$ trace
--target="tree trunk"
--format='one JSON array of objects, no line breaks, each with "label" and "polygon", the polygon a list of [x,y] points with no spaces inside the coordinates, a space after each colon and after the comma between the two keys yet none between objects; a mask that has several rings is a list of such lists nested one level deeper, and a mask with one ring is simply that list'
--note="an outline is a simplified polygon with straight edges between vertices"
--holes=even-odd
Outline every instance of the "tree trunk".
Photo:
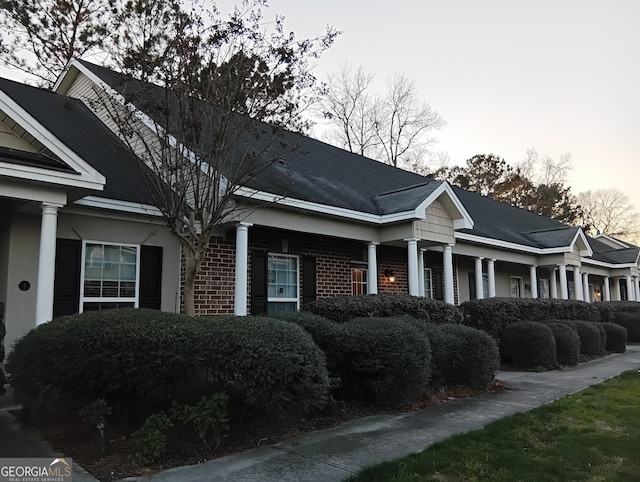
[{"label": "tree trunk", "polygon": [[189,250],[184,250],[185,254],[185,277],[183,290],[184,310],[185,314],[192,316],[196,316],[195,303],[195,283],[196,277],[202,263],[203,256],[198,256],[198,254]]}]

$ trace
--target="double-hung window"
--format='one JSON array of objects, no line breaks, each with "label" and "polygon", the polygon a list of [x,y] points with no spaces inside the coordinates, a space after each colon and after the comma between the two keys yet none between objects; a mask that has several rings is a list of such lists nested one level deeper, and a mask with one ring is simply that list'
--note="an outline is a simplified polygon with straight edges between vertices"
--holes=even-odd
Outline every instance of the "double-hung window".
[{"label": "double-hung window", "polygon": [[362,295],[367,294],[367,269],[361,268],[352,268],[352,295]]},{"label": "double-hung window", "polygon": [[424,291],[423,296],[429,299],[434,299],[433,282],[432,268],[425,268],[423,273],[424,279]]},{"label": "double-hung window", "polygon": [[83,241],[81,279],[80,312],[123,307],[139,307],[139,300],[140,245],[106,243],[91,241]]},{"label": "double-hung window", "polygon": [[279,254],[268,254],[268,283],[267,287],[268,293],[268,313],[274,313],[297,310],[299,306],[299,261],[298,256]]},{"label": "double-hung window", "polygon": [[548,299],[550,298],[550,294],[549,281],[548,279],[539,279],[538,282],[538,297],[541,299]]},{"label": "double-hung window", "polygon": [[510,296],[513,298],[521,298],[522,296],[522,278],[518,277],[511,277],[510,280]]}]

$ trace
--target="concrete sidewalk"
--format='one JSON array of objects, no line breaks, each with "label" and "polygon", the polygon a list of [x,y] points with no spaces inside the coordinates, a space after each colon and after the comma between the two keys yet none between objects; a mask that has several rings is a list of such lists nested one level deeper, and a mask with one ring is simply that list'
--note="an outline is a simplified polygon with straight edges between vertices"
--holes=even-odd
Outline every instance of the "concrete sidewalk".
[{"label": "concrete sidewalk", "polygon": [[[153,475],[123,480],[152,482],[245,481],[295,481],[322,482],[339,481],[371,464],[404,456],[423,449],[452,435],[480,428],[497,419],[537,407],[578,391],[632,369],[640,369],[640,346],[629,346],[626,353],[613,355],[568,369],[539,373],[514,371],[500,372],[496,377],[508,383],[511,390],[485,394],[465,399],[457,399],[410,414],[397,416],[385,415],[369,417],[344,424],[335,428],[312,433],[271,446],[212,460],[202,464],[174,468]],[[24,429],[8,411],[16,408],[10,396],[0,397],[0,457],[51,457],[62,456],[34,433]],[[94,478],[74,463],[74,481],[95,482]]]},{"label": "concrete sidewalk", "polygon": [[610,355],[605,358],[581,364],[575,368],[539,373],[513,371],[499,373],[497,378],[508,383],[511,389],[503,392],[489,393],[466,399],[458,399],[411,414],[399,416],[374,416],[344,424],[336,428],[312,433],[271,446],[213,460],[197,465],[173,468],[154,475],[125,479],[154,482],[243,481],[292,481],[322,482],[339,481],[371,464],[408,455],[455,434],[480,428],[493,421],[515,413],[529,410],[581,390],[632,369],[640,369],[640,346],[629,346],[627,353]]},{"label": "concrete sidewalk", "polygon": [[[0,458],[17,457],[37,457],[48,458],[65,457],[59,452],[54,451],[51,446],[36,433],[24,428],[10,412],[21,408],[16,404],[10,392],[0,397]],[[77,482],[97,482],[97,480],[74,462],[73,467],[73,480]]]}]

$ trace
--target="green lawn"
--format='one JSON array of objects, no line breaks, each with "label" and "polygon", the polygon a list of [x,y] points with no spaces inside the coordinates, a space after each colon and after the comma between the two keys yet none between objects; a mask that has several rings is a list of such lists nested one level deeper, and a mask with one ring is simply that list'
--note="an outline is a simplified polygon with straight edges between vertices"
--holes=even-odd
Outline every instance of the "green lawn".
[{"label": "green lawn", "polygon": [[620,376],[548,405],[523,414],[518,414],[492,423],[483,429],[452,437],[408,457],[370,467],[347,481],[536,481],[640,481],[640,372],[630,371]]}]

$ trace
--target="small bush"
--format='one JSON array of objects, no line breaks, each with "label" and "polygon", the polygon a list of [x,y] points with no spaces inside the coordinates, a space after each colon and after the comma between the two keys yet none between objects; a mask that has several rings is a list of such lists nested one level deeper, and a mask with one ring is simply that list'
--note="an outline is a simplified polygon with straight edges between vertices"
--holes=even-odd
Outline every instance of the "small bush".
[{"label": "small bush", "polygon": [[175,401],[170,413],[171,419],[175,421],[192,427],[197,437],[208,450],[212,451],[218,447],[226,435],[229,429],[229,421],[227,408],[228,398],[224,392],[214,394],[214,395],[208,398],[204,397],[194,405],[178,405]]},{"label": "small bush", "polygon": [[545,324],[539,322],[523,321],[511,324],[504,330],[500,339],[500,352],[503,361],[515,367],[520,368],[538,370],[550,370],[558,367],[556,356],[556,343],[551,328]]},{"label": "small bush", "polygon": [[627,334],[627,330],[623,326],[612,323],[601,323],[601,325],[604,329],[606,333],[606,348],[607,352],[622,353],[626,352]]},{"label": "small bush", "polygon": [[556,356],[558,364],[562,366],[574,366],[578,364],[580,360],[580,338],[576,328],[572,325],[568,323],[549,322],[547,324],[552,330],[556,346]]},{"label": "small bush", "polygon": [[519,298],[490,298],[481,300],[473,300],[463,303],[460,308],[463,314],[463,324],[480,329],[499,339],[503,331],[510,325],[524,320],[571,319],[579,319],[595,321],[599,321],[600,317],[599,311],[589,303],[572,300],[535,299]]},{"label": "small bush", "polygon": [[358,296],[349,296],[320,299],[305,305],[304,310],[324,317],[339,323],[362,317],[392,317],[402,315],[407,315],[414,318],[435,323],[460,323],[462,318],[457,307],[438,300],[431,300],[426,298],[401,295],[362,295]]},{"label": "small bush", "polygon": [[626,328],[628,335],[628,342],[633,343],[640,343],[640,313],[632,312],[617,312],[615,315],[614,323],[622,326]]},{"label": "small bush", "polygon": [[437,325],[429,323],[415,322],[415,326],[425,333],[430,342],[432,353],[432,375],[430,383],[430,388],[437,389],[444,386],[464,386],[474,389],[482,390],[487,388],[494,379],[495,373],[499,370],[500,358],[495,340],[483,331],[462,325],[452,324]]},{"label": "small bush", "polygon": [[133,457],[136,462],[144,464],[151,464],[160,458],[165,452],[167,443],[166,436],[167,429],[173,425],[170,419],[164,412],[161,412],[148,417],[140,429],[133,434],[136,441],[136,449]]}]

